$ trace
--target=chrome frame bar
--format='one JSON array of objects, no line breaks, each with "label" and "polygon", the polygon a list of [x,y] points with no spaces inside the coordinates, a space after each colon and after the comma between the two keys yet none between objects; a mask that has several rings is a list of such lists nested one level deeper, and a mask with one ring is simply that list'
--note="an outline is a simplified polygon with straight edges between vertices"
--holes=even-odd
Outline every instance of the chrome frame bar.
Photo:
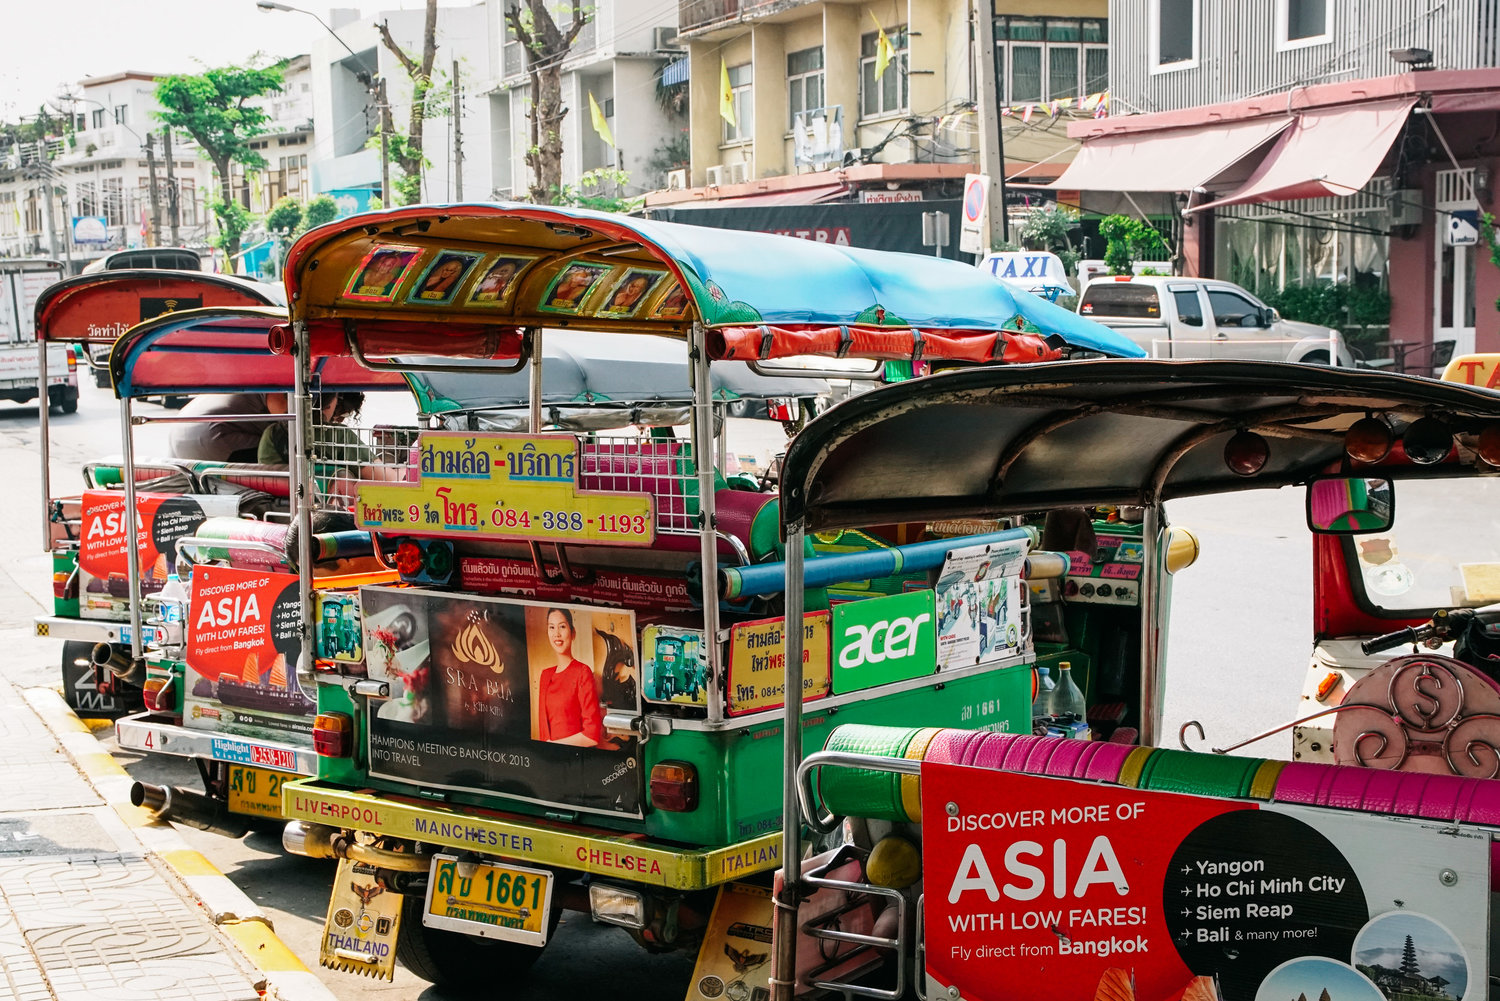
[{"label": "chrome frame bar", "polygon": [[315,681],[313,666],[313,647],[312,524],[314,490],[311,461],[312,437],[310,346],[306,321],[294,323],[293,354],[294,370],[293,433],[290,437],[290,470],[296,474],[290,493],[298,529],[298,565],[300,614],[299,619],[300,651],[296,667],[298,683],[312,685]]},{"label": "chrome frame bar", "polygon": [[826,834],[836,830],[842,818],[822,810],[817,803],[812,781],[813,773],[822,767],[845,767],[907,775],[920,775],[922,761],[913,759],[892,758],[839,751],[818,751],[806,757],[795,771],[795,798],[803,821],[816,832]]},{"label": "chrome frame bar", "polygon": [[[50,400],[48,392],[49,375],[47,353],[48,341],[38,338],[39,357],[38,398],[41,473],[43,553],[51,551],[50,434]],[[17,303],[16,316],[19,325],[21,314]],[[13,301],[16,294],[13,283],[12,288]]]},{"label": "chrome frame bar", "polygon": [[124,448],[124,491],[125,495],[124,534],[128,551],[127,566],[128,594],[131,629],[131,650],[133,660],[138,660],[143,656],[142,632],[140,568],[134,555],[138,541],[138,527],[136,523],[136,493],[131,405],[130,397],[121,397],[120,402],[122,444]]},{"label": "chrome frame bar", "polygon": [[196,423],[220,423],[253,422],[265,423],[290,422],[295,418],[290,414],[240,414],[205,416],[173,414],[174,415],[140,416],[132,418],[132,423],[137,426],[151,424]]},{"label": "chrome frame bar", "polygon": [[727,683],[720,641],[719,595],[717,588],[717,525],[714,489],[714,421],[710,367],[704,327],[695,321],[690,331],[689,350],[691,383],[693,391],[691,444],[695,471],[698,481],[700,556],[702,568],[704,649],[707,656],[707,676],[711,679],[708,698],[707,717],[710,722],[720,722],[725,717],[721,683]]},{"label": "chrome frame bar", "polygon": [[[773,938],[776,944],[771,982],[772,1001],[793,1001],[796,992],[797,966],[796,946],[798,885],[801,879],[801,818],[798,806],[798,788],[802,751],[802,690],[804,631],[803,547],[805,535],[804,523],[799,521],[786,527],[786,580],[783,628],[784,671],[783,756],[783,814],[781,851],[783,884],[783,898],[774,899]],[[710,586],[705,580],[706,596]]]}]

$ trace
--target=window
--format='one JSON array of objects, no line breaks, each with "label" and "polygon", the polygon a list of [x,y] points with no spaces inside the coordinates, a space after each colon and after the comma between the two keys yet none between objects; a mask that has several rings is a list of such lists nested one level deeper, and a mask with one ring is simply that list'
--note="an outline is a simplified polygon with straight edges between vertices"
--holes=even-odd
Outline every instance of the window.
[{"label": "window", "polygon": [[122,125],[129,125],[129,106],[121,104],[114,107],[114,118],[115,124]]},{"label": "window", "polygon": [[178,201],[181,225],[194,226],[198,225],[198,216],[195,186],[195,181],[191,178],[179,178],[178,183],[179,190]]},{"label": "window", "polygon": [[723,126],[723,144],[751,141],[753,134],[753,115],[752,72],[750,63],[727,68],[735,120],[733,125],[721,118]]},{"label": "window", "polygon": [[1331,0],[1277,0],[1278,48],[1294,48],[1331,42]]},{"label": "window", "polygon": [[101,209],[109,226],[120,226],[125,224],[125,209],[122,183],[122,179],[118,177],[104,179],[102,183],[103,196]]},{"label": "window", "polygon": [[97,129],[104,128],[106,121],[105,117],[106,113],[104,108],[96,109],[91,112],[91,124],[92,128]]},{"label": "window", "polygon": [[95,184],[91,181],[77,184],[74,194],[74,215],[81,216],[91,216],[99,214],[98,209]]},{"label": "window", "polygon": [[884,32],[892,48],[890,62],[880,79],[876,79],[877,53],[879,34],[871,32],[861,37],[861,118],[874,118],[906,111],[909,106],[909,44],[906,26],[902,25]]},{"label": "window", "polygon": [[1151,10],[1151,29],[1150,40],[1153,47],[1152,60],[1153,68],[1189,68],[1196,66],[1198,53],[1198,0],[1154,0]]},{"label": "window", "polygon": [[1105,20],[1054,19],[997,16],[995,20],[996,70],[1002,105],[1048,102],[1066,99],[1080,100],[1108,89],[1108,28]]},{"label": "window", "polygon": [[1209,289],[1208,295],[1216,326],[1224,327],[1255,327],[1262,326],[1260,307],[1243,296],[1227,290]]},{"label": "window", "polygon": [[1146,318],[1154,319],[1161,317],[1157,289],[1152,285],[1100,280],[1092,283],[1085,289],[1079,312],[1083,315],[1097,317]]},{"label": "window", "polygon": [[1203,318],[1201,304],[1198,293],[1194,288],[1185,290],[1173,290],[1172,293],[1179,320],[1186,326],[1203,326]]},{"label": "window", "polygon": [[794,123],[797,115],[824,106],[824,55],[822,47],[815,47],[787,54],[787,63],[789,106],[788,127]]}]

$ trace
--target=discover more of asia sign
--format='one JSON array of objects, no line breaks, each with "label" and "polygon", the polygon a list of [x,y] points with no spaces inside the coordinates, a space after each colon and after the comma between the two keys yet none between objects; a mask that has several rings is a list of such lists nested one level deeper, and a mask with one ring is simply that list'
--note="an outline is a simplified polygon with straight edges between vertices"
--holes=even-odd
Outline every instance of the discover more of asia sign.
[{"label": "discover more of asia sign", "polygon": [[579,439],[570,435],[526,435],[425,432],[420,436],[413,468],[418,481],[410,483],[361,483],[354,512],[359,527],[374,531],[447,536],[461,535],[502,539],[600,543],[646,546],[654,541],[655,524],[652,497],[644,494],[580,490]]},{"label": "discover more of asia sign", "polygon": [[1116,1001],[1268,1001],[1326,996],[1341,1001],[1384,1001],[1399,996],[1485,998],[1490,843],[1484,833],[1441,824],[1310,807],[1207,798],[931,763],[922,768],[923,839],[928,996],[987,1001],[1052,1001],[1062,997]]},{"label": "discover more of asia sign", "polygon": [[642,815],[643,789],[638,738],[609,734],[602,725],[605,712],[640,714],[639,662],[634,613],[617,609],[493,598],[370,585],[360,589],[368,677],[388,682],[392,697],[378,703],[369,723],[369,772],[373,775],[426,787],[499,795],[603,814]]}]

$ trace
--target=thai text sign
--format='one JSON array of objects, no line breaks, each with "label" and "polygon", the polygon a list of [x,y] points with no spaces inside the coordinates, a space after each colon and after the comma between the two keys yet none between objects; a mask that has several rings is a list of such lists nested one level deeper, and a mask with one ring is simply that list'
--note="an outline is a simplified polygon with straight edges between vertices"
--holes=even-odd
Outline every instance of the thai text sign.
[{"label": "thai text sign", "polygon": [[[782,707],[784,703],[785,647],[783,631],[784,618],[777,618],[733,625],[731,632],[728,690],[730,716]],[[827,696],[830,684],[830,614],[824,610],[804,615],[803,684],[803,700],[813,700]]]},{"label": "thai text sign", "polygon": [[928,996],[943,996],[949,986],[970,1001],[1048,1001],[1060,997],[1243,1001],[1320,996],[1374,1001],[1399,996],[1481,997],[1486,966],[1490,852],[1487,833],[1440,824],[1312,807],[1207,798],[941,764],[925,764],[921,773],[924,838]]},{"label": "thai text sign", "polygon": [[417,482],[405,484],[361,483],[355,508],[358,526],[371,530],[442,536],[465,535],[504,539],[607,543],[617,545],[651,545],[655,528],[653,505],[650,495],[579,490],[578,439],[568,435],[523,435],[428,432],[421,435],[413,469]]}]

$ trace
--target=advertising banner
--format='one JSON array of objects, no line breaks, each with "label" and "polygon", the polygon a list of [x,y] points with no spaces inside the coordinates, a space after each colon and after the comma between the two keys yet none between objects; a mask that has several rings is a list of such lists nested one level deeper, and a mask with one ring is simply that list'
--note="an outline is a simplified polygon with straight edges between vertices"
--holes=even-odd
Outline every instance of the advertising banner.
[{"label": "advertising banner", "polygon": [[605,712],[639,714],[640,700],[634,613],[622,610],[423,591],[419,589],[370,586],[360,588],[368,677],[389,682],[392,694],[371,717],[369,738],[370,774],[431,787],[503,795],[597,813],[642,815],[643,792],[638,739],[607,735],[601,722]]},{"label": "advertising banner", "polygon": [[570,435],[480,434],[424,431],[418,443],[419,482],[406,484],[360,484],[355,514],[359,528],[432,535],[455,535],[528,541],[587,542],[647,546],[654,540],[655,520],[651,495],[581,490],[578,486],[578,439]]},{"label": "advertising banner", "polygon": [[311,722],[316,709],[314,693],[302,691],[296,679],[296,666],[301,650],[299,626],[301,609],[297,575],[202,565],[194,569],[188,610],[184,705],[184,722],[188,727],[223,733],[311,745]]},{"label": "advertising banner", "polygon": [[133,559],[140,571],[141,595],[153,595],[165,584],[168,574],[176,571],[176,540],[190,536],[209,515],[234,515],[238,505],[233,497],[203,497],[149,493],[136,493],[136,544],[127,545],[124,493],[112,490],[85,490],[81,507],[82,525],[78,561],[80,576],[80,617],[123,620],[129,617],[128,566]]},{"label": "advertising banner", "polygon": [[937,639],[937,661],[939,668],[954,668],[999,660],[1019,652],[1023,639],[1021,624],[1022,583],[1019,578],[1028,548],[1024,540],[1004,544],[963,547],[948,552],[936,585]]},{"label": "advertising banner", "polygon": [[[784,705],[785,687],[784,618],[776,618],[736,624],[731,629],[728,687],[728,712],[731,716],[778,708]],[[830,612],[821,611],[804,614],[803,684],[803,700],[808,701],[826,697],[830,687]]]},{"label": "advertising banner", "polygon": [[704,655],[702,630],[681,628],[663,625],[649,625],[642,630],[643,697],[652,701],[707,705],[707,666]]},{"label": "advertising banner", "polygon": [[933,591],[925,589],[908,593],[838,603],[832,610],[834,646],[833,692],[839,694],[931,674],[936,670],[936,650]]},{"label": "advertising banner", "polygon": [[1448,825],[1327,809],[1212,799],[948,765],[923,765],[922,816],[939,818],[924,828],[928,996],[997,1001],[1050,1001],[1058,997],[1103,998],[1114,1001],[1273,1001],[1325,997],[1339,1001],[1391,1001],[1413,997],[1486,999],[1489,887],[1489,837]]}]

